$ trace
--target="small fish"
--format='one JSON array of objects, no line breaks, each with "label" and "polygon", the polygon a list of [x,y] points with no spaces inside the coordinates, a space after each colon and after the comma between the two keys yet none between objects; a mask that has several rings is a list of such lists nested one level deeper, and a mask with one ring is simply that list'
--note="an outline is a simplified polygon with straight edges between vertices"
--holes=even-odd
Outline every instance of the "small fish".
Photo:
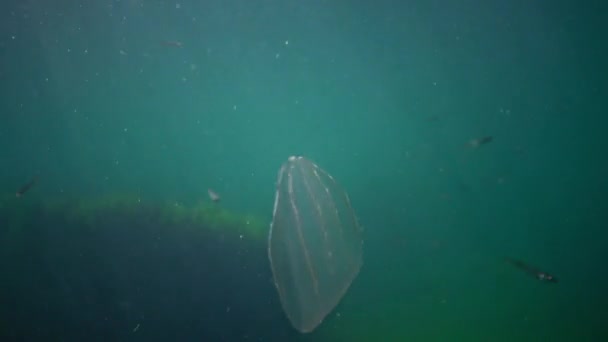
[{"label": "small fish", "polygon": [[31,187],[37,183],[38,178],[36,177],[34,177],[31,181],[23,185],[16,193],[16,197],[18,198],[23,196],[26,192],[30,190]]},{"label": "small fish", "polygon": [[183,43],[179,41],[163,41],[162,40],[161,45],[168,47],[175,47],[179,48],[183,47]]},{"label": "small fish", "polygon": [[211,189],[208,189],[208,194],[210,199],[214,202],[219,202],[221,198],[220,197],[216,192]]},{"label": "small fish", "polygon": [[473,148],[477,148],[481,146],[482,145],[487,144],[493,141],[493,137],[491,136],[486,136],[481,138],[471,139],[468,144],[468,145]]},{"label": "small fish", "polygon": [[514,266],[523,271],[527,274],[533,276],[539,280],[545,282],[557,283],[558,279],[554,276],[546,272],[542,271],[535,267],[529,265],[520,260],[509,258],[505,258],[506,262]]}]

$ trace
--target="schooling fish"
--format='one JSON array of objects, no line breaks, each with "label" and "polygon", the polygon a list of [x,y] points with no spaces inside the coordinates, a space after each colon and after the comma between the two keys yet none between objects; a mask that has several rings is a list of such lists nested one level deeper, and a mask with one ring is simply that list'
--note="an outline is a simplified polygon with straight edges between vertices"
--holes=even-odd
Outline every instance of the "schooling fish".
[{"label": "schooling fish", "polygon": [[23,185],[16,193],[16,197],[22,197],[31,187],[37,183],[37,177],[34,177],[31,181]]},{"label": "schooling fish", "polygon": [[527,274],[533,276],[539,280],[545,282],[557,283],[558,279],[554,276],[546,272],[541,271],[537,268],[527,264],[523,261],[510,258],[505,258],[506,262],[514,266],[523,271]]}]

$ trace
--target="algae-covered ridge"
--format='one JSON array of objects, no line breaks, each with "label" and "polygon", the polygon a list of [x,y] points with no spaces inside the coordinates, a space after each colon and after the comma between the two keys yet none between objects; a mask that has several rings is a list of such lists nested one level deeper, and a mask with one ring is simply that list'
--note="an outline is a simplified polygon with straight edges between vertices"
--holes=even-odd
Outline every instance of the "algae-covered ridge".
[{"label": "algae-covered ridge", "polygon": [[245,236],[249,239],[264,239],[268,232],[268,222],[252,214],[234,212],[224,208],[221,204],[210,201],[203,201],[190,205],[174,201],[159,202],[128,194],[110,195],[92,198],[48,198],[28,197],[16,198],[14,194],[5,194],[0,196],[0,213],[4,219],[0,224],[5,225],[8,230],[19,230],[25,223],[31,215],[59,215],[68,222],[77,225],[92,226],[101,215],[107,217],[116,216],[137,218],[144,217],[163,225],[174,225],[176,229],[211,229],[218,230],[241,237]]}]

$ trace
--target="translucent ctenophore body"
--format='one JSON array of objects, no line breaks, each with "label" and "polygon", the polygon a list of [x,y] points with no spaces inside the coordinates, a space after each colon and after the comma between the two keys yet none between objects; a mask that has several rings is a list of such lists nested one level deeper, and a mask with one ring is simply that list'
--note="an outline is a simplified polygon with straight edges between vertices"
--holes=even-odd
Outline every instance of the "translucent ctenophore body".
[{"label": "translucent ctenophore body", "polygon": [[269,236],[269,257],[275,283],[284,312],[293,326],[300,332],[305,333],[313,331],[334,308],[345,294],[358,273],[362,263],[362,232],[347,194],[328,173],[306,158],[291,156],[279,171],[271,226]]}]

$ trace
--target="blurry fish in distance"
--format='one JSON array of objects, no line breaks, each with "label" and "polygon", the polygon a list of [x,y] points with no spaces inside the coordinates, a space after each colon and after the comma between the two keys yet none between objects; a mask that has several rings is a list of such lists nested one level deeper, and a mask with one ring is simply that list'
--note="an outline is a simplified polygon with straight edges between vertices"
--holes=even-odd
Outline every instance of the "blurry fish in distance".
[{"label": "blurry fish in distance", "polygon": [[468,143],[468,145],[473,148],[477,148],[481,146],[482,145],[487,144],[493,141],[493,137],[491,136],[486,136],[481,138],[471,139]]},{"label": "blurry fish in distance", "polygon": [[546,272],[542,271],[537,268],[526,263],[520,260],[509,258],[508,257],[504,259],[508,263],[521,270],[525,273],[529,275],[534,277],[540,281],[544,282],[557,283],[558,279],[554,276]]},{"label": "blurry fish in distance", "polygon": [[183,45],[182,42],[178,41],[162,41],[161,44],[162,45],[166,47],[176,47],[180,48],[184,46]]},{"label": "blurry fish in distance", "polygon": [[18,198],[23,196],[27,191],[29,191],[32,186],[35,185],[38,179],[39,178],[35,177],[27,183],[22,186],[16,193],[16,197]]},{"label": "blurry fish in distance", "polygon": [[218,202],[220,201],[220,197],[216,192],[211,189],[208,189],[208,194],[210,199],[214,202]]}]

